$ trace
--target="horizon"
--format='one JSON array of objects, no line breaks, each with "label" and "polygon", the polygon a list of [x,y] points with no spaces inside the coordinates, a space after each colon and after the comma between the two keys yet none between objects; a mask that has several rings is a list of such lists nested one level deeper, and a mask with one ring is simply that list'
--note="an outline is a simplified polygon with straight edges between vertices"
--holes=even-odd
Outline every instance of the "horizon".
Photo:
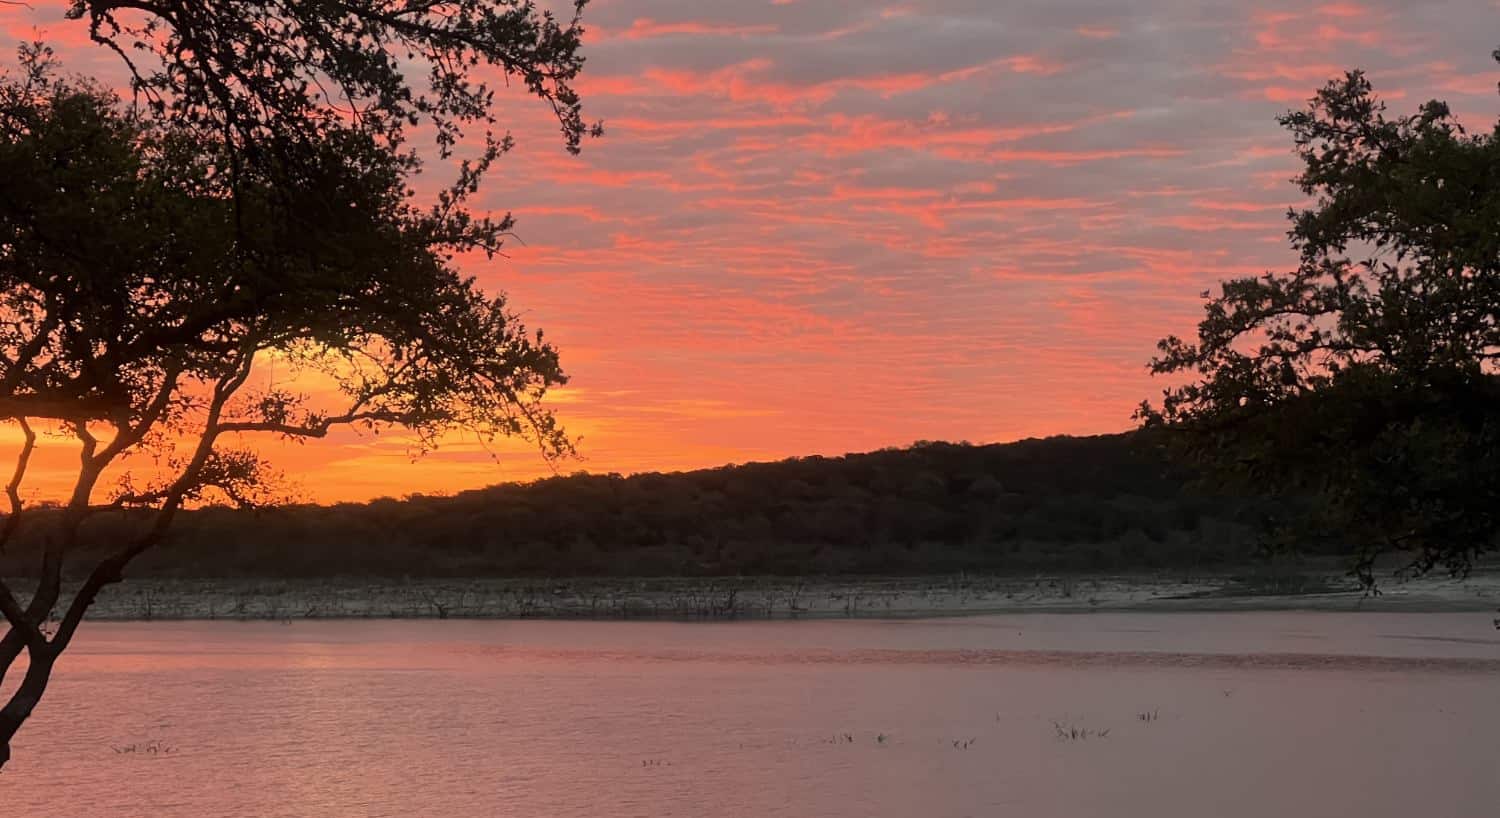
[{"label": "horizon", "polygon": [[[637,477],[687,475],[702,472],[756,466],[774,465],[793,461],[816,459],[834,460],[893,452],[904,452],[931,445],[977,448],[996,446],[1001,447],[1059,439],[1080,440],[1129,435],[1134,429],[1121,432],[1078,435],[1062,434],[1027,437],[1003,441],[978,442],[963,440],[919,440],[906,444],[833,453],[791,454],[776,458],[724,462],[710,465],[676,469],[643,470],[630,472],[578,470],[549,473],[532,477],[498,481],[493,483],[447,491],[415,491],[399,495],[381,495],[360,500],[341,500],[325,501],[294,498],[289,505],[309,505],[326,506],[344,504],[365,504],[392,500],[400,502],[420,498],[440,499],[453,498],[468,492],[478,492],[507,487],[523,487],[550,480],[580,477],[617,477],[625,479]],[[215,504],[211,507],[233,508],[224,504]]]},{"label": "horizon", "polygon": [[1500,195],[1500,0],[1054,2],[781,0],[691,4],[683,0],[0,0],[0,36],[23,40],[0,66],[0,449],[12,455],[0,506],[0,801],[16,815],[99,816],[637,815],[1038,816],[1483,815],[1500,802],[1494,738],[1500,723]]},{"label": "horizon", "polygon": [[[567,471],[562,469],[529,477],[497,480],[491,483],[448,490],[432,491],[416,490],[399,494],[385,494],[357,499],[323,499],[300,496],[293,496],[276,505],[288,507],[309,506],[363,505],[384,501],[404,502],[415,499],[451,499],[465,493],[512,487],[525,487],[555,479],[616,477],[624,479],[655,476],[667,477],[755,466],[767,466],[796,461],[817,459],[835,460],[896,452],[908,452],[927,446],[948,446],[966,448],[1002,447],[1056,440],[1085,440],[1127,436],[1138,430],[1079,435],[1065,434],[1031,436],[1012,440],[979,442],[964,440],[918,440],[902,445],[895,445],[833,453],[791,454],[775,458],[729,461],[702,466],[631,471],[594,471],[584,468]],[[235,509],[233,503],[218,501],[192,505],[188,509]],[[57,509],[62,505],[59,501],[48,499],[36,503],[34,507],[41,509]],[[258,512],[265,509],[245,509]]]},{"label": "horizon", "polygon": [[[1429,98],[1448,99],[1463,122],[1484,123],[1500,111],[1487,27],[1474,24],[1493,8],[1406,8],[1397,3],[1260,4],[1181,9],[1166,1],[1102,11],[1083,4],[1005,11],[949,1],[833,9],[795,2],[711,7],[642,0],[591,4],[585,16],[587,65],[578,84],[588,117],[603,119],[607,133],[574,158],[561,151],[549,115],[518,92],[499,100],[519,144],[485,180],[480,205],[519,218],[506,258],[465,258],[460,265],[557,344],[572,382],[548,397],[585,459],[560,463],[558,471],[636,474],[869,451],[917,440],[999,441],[1128,432],[1134,407],[1168,385],[1145,372],[1158,337],[1190,334],[1202,312],[1198,293],[1226,278],[1292,268],[1284,211],[1300,203],[1290,139],[1274,120],[1345,69],[1366,69],[1380,97],[1405,110]],[[487,448],[458,437],[413,463],[409,438],[339,432],[317,445],[257,444],[316,503],[459,491],[553,474],[524,443]],[[52,6],[0,6],[0,29],[11,42],[39,35],[56,47],[66,72],[119,78],[119,62]],[[26,499],[46,499],[72,473],[73,449],[42,442]]]}]

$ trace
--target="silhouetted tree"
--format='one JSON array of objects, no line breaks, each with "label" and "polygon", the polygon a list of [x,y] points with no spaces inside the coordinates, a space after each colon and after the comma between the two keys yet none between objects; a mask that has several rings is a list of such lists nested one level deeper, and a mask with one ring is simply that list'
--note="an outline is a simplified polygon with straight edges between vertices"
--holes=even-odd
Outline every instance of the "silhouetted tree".
[{"label": "silhouetted tree", "polygon": [[[259,433],[307,440],[344,426],[404,428],[424,448],[452,429],[531,438],[550,457],[569,451],[569,441],[541,402],[549,387],[564,381],[555,349],[520,325],[501,299],[487,297],[449,264],[454,251],[496,249],[505,224],[470,215],[463,204],[477,180],[465,177],[429,210],[414,205],[406,181],[414,163],[362,129],[325,128],[292,165],[267,160],[227,173],[229,148],[212,134],[139,115],[95,87],[54,78],[45,48],[24,49],[24,72],[0,83],[0,415],[25,437],[6,489],[10,509],[0,533],[0,548],[33,523],[42,526],[37,582],[28,602],[0,582],[0,610],[9,626],[0,642],[0,684],[24,654],[24,675],[0,710],[0,766],[9,758],[9,742],[43,696],[55,664],[101,589],[120,580],[130,561],[159,542],[183,506],[214,501],[251,506],[274,499],[268,468],[245,438]],[[76,443],[77,477],[60,510],[35,517],[21,506],[22,490],[38,432],[53,431]],[[135,509],[135,527],[111,542],[89,541],[97,557],[72,601],[61,600],[64,563],[78,556],[90,518],[120,507]],[[306,395],[260,376],[256,365],[272,357],[280,368],[315,375],[320,387]],[[120,479],[112,494],[100,497],[111,475]]]},{"label": "silhouetted tree", "polygon": [[1227,282],[1209,302],[1194,343],[1168,336],[1150,367],[1157,374],[1191,373],[1190,382],[1167,390],[1160,408],[1142,404],[1145,423],[1175,428],[1175,444],[1225,477],[1282,501],[1272,526],[1274,544],[1332,540],[1356,557],[1356,572],[1369,584],[1379,555],[1396,551],[1409,555],[1406,567],[1420,573],[1439,565],[1463,573],[1477,554],[1496,545],[1500,522],[1500,279],[1500,131],[1466,134],[1443,102],[1427,102],[1413,115],[1390,118],[1361,72],[1351,72],[1319,91],[1307,109],[1282,116],[1305,167],[1296,181],[1314,204],[1290,213],[1292,245],[1301,253],[1296,270]]},{"label": "silhouetted tree", "polygon": [[400,147],[406,128],[424,121],[436,127],[436,139],[446,150],[456,144],[466,125],[494,126],[495,82],[516,80],[552,107],[569,150],[577,151],[582,136],[598,129],[582,120],[580,98],[571,85],[582,68],[580,16],[587,0],[574,0],[572,16],[564,22],[527,0],[329,0],[313,2],[269,2],[265,0],[68,0],[68,16],[87,24],[90,39],[120,55],[132,76],[132,87],[159,119],[222,134],[227,143],[245,149],[292,145],[315,146],[324,128],[352,122],[391,148]]}]

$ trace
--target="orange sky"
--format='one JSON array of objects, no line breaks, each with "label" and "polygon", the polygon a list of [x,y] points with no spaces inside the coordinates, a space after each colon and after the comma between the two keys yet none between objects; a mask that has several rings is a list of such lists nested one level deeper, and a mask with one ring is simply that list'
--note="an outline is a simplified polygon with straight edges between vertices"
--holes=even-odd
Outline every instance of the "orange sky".
[{"label": "orange sky", "polygon": [[[605,119],[608,135],[570,158],[541,107],[518,92],[503,102],[520,144],[488,182],[482,203],[520,219],[510,257],[465,265],[488,288],[507,291],[529,325],[544,327],[573,379],[553,405],[581,441],[584,459],[561,470],[620,471],[679,469],[813,453],[834,454],[930,439],[988,441],[1125,430],[1134,405],[1159,391],[1143,369],[1158,336],[1193,331],[1202,291],[1224,277],[1289,267],[1283,211],[1298,200],[1290,144],[1273,119],[1345,67],[1362,66],[1398,112],[1434,95],[1448,100],[1464,120],[1483,128],[1496,117],[1495,2],[1357,4],[941,0],[908,3],[597,0],[589,7],[584,92],[588,115]],[[444,492],[548,473],[532,452],[504,449],[499,460],[460,440],[413,464],[401,439],[344,434],[328,441],[268,448],[306,496],[319,501]],[[73,70],[117,77],[115,59],[85,41],[81,24],[61,21],[62,0],[34,0],[32,8],[0,6],[0,28],[13,42],[40,30]],[[59,481],[71,455],[58,443],[39,461],[33,493]]]}]

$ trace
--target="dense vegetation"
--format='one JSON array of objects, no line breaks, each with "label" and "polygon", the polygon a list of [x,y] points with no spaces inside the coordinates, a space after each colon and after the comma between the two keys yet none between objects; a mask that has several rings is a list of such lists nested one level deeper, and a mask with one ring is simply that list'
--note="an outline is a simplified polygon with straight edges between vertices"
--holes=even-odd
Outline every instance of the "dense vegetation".
[{"label": "dense vegetation", "polygon": [[1158,373],[1191,376],[1187,384],[1167,390],[1159,409],[1148,405],[1140,413],[1149,425],[1167,428],[1178,452],[1230,485],[1280,498],[1317,498],[1297,514],[1280,514],[1267,534],[1291,542],[1317,540],[1348,550],[1367,583],[1377,557],[1400,552],[1418,574],[1436,567],[1463,573],[1480,554],[1500,546],[1500,227],[1500,123],[1488,131],[1469,134],[1442,101],[1427,101],[1412,115],[1390,116],[1362,73],[1353,71],[1319,91],[1306,109],[1282,116],[1304,166],[1296,182],[1312,204],[1291,212],[1290,240],[1301,257],[1297,269],[1225,282],[1219,295],[1208,299],[1196,339],[1165,338],[1151,367]]},{"label": "dense vegetation", "polygon": [[[1087,438],[1061,437],[1000,445],[931,443],[835,458],[809,457],[672,474],[578,475],[486,488],[449,497],[414,497],[329,506],[299,505],[258,511],[206,507],[183,515],[169,545],[136,561],[134,576],[334,576],[683,575],[982,572],[1046,570],[1121,571],[1243,563],[1255,556],[1251,506],[1194,490],[1186,474],[1171,467],[1150,439],[1138,434]],[[127,511],[93,519],[83,542],[113,542],[132,521]],[[24,571],[26,543],[20,543],[3,568]]]}]

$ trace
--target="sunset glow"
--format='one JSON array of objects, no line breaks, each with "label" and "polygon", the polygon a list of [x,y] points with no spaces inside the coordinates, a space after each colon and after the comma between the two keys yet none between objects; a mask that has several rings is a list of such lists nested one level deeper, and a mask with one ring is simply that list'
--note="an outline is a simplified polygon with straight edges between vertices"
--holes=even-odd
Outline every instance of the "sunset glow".
[{"label": "sunset glow", "polygon": [[[1144,368],[1160,335],[1190,333],[1202,308],[1197,295],[1223,278],[1291,267],[1284,215],[1298,201],[1290,141],[1274,119],[1349,66],[1366,68],[1380,96],[1409,108],[1427,97],[1445,98],[1465,122],[1483,123],[1500,111],[1492,58],[1496,4],[1330,3],[1056,3],[1024,9],[971,0],[879,4],[800,2],[689,3],[678,0],[596,0],[588,9],[587,67],[579,84],[589,116],[603,119],[607,133],[574,158],[563,151],[548,111],[519,92],[503,103],[519,144],[487,182],[481,203],[520,220],[506,259],[465,258],[462,267],[493,291],[505,291],[528,326],[545,328],[572,380],[552,404],[576,436],[583,460],[559,464],[561,472],[677,470],[809,454],[837,454],[934,439],[982,442],[1126,430],[1136,403],[1159,392]],[[459,438],[414,463],[407,439],[343,432],[307,445],[263,444],[308,499],[327,501],[448,492],[551,473],[524,443],[494,451]],[[9,43],[39,37],[55,45],[69,71],[119,78],[118,58],[87,41],[85,24],[62,20],[63,2],[0,7],[0,28]],[[46,440],[27,484],[31,497],[51,497],[76,469],[69,445]]]}]

